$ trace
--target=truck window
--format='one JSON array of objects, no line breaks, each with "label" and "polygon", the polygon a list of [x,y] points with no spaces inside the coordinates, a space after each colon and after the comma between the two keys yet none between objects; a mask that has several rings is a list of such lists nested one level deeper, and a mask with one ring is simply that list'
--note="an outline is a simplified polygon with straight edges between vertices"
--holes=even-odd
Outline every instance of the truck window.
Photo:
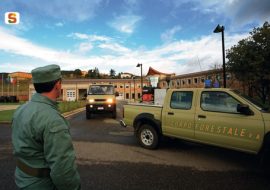
[{"label": "truck window", "polygon": [[173,109],[184,109],[186,110],[191,109],[192,102],[193,92],[189,91],[177,91],[173,92],[173,93],[171,97],[170,106]]},{"label": "truck window", "polygon": [[221,112],[230,113],[240,113],[238,112],[237,111],[237,105],[241,103],[238,101],[230,95],[225,92],[211,91],[203,91],[201,95],[201,101],[200,103],[202,110],[207,111]]},{"label": "truck window", "polygon": [[114,86],[110,85],[92,85],[91,87],[90,85],[89,92],[88,94],[91,95],[113,95],[114,93]]}]

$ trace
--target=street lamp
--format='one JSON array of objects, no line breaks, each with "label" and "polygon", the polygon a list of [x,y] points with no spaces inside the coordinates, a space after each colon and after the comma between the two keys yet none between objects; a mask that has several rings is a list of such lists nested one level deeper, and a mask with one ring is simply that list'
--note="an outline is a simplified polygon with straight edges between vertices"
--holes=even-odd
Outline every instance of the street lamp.
[{"label": "street lamp", "polygon": [[143,84],[142,71],[142,63],[138,63],[136,67],[141,67],[141,100],[142,98],[143,88]]},{"label": "street lamp", "polygon": [[225,89],[226,87],[226,78],[225,63],[225,55],[224,40],[224,32],[225,28],[224,26],[220,26],[219,23],[213,32],[216,33],[220,33],[221,31],[222,35],[222,46],[223,62],[223,85]]},{"label": "street lamp", "polygon": [[135,76],[136,75],[132,76],[133,82],[133,92],[134,90],[133,94],[134,92],[134,97],[133,98],[135,103]]}]

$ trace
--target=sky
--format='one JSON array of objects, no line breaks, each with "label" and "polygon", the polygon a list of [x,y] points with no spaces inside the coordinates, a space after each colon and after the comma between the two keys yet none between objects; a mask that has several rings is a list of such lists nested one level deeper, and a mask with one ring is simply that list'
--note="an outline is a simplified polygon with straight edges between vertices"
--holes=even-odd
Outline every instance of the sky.
[{"label": "sky", "polygon": [[[239,41],[249,36],[254,27],[261,27],[265,21],[270,21],[270,4],[268,0],[158,0],[52,0],[47,2],[40,0],[0,0],[0,17],[2,17],[0,24],[0,72],[28,72],[37,67],[52,64],[59,64],[62,70],[73,70],[78,69],[86,71],[97,67],[101,73],[108,73],[112,68],[116,73],[125,72],[140,75],[140,68],[136,67],[137,63],[142,63],[143,75],[145,75],[150,67],[165,73],[184,74],[208,70],[222,65],[222,46],[221,33],[212,33],[218,24],[225,27],[225,49],[229,49]],[[5,13],[14,11],[20,13],[20,23],[16,25],[5,25]]]}]

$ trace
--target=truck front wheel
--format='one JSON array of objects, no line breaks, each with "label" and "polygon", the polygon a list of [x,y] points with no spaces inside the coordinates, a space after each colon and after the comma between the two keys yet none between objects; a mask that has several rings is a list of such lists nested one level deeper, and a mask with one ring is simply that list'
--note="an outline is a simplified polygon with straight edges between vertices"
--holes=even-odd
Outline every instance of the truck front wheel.
[{"label": "truck front wheel", "polygon": [[157,131],[152,126],[147,124],[143,124],[140,128],[137,134],[137,137],[139,142],[141,146],[147,149],[156,149],[158,146],[159,141],[159,137]]}]

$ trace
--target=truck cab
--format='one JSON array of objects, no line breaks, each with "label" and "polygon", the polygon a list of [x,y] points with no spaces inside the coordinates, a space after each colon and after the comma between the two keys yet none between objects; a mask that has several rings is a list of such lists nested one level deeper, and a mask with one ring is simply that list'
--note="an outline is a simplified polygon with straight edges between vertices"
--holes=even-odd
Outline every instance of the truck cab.
[{"label": "truck cab", "polygon": [[92,118],[93,114],[110,113],[111,113],[112,117],[112,118],[116,118],[116,101],[115,90],[113,85],[90,85],[89,88],[87,95],[86,102],[86,118],[88,119]]},{"label": "truck cab", "polygon": [[207,88],[203,89],[191,88],[186,89],[171,89],[167,90],[163,105],[155,105],[133,104],[124,105],[124,116],[121,122],[121,126],[133,126],[135,135],[142,147],[149,149],[153,149],[157,148],[161,137],[166,136],[185,140],[200,143],[241,151],[256,154],[264,155],[262,158],[266,161],[270,159],[270,112],[251,99],[240,94],[234,90],[218,88]]}]

